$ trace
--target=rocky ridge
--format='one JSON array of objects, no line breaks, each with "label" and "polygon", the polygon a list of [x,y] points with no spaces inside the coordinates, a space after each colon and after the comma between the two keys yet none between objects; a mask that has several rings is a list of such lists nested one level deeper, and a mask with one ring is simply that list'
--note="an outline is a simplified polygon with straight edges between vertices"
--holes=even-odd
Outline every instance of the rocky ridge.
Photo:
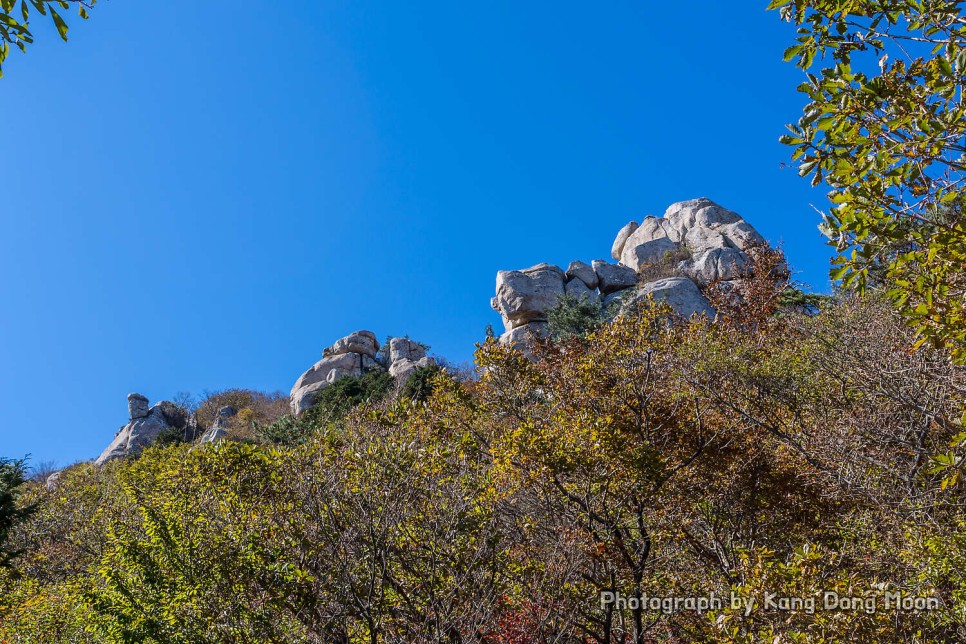
[{"label": "rocky ridge", "polygon": [[[313,405],[316,393],[342,378],[361,375],[371,371],[388,372],[400,384],[404,383],[417,368],[435,364],[435,360],[427,355],[426,345],[403,337],[392,338],[382,352],[374,332],[362,330],[345,336],[323,350],[323,357],[298,378],[291,390],[290,405],[293,415],[297,416]],[[139,393],[130,393],[128,397],[128,423],[121,427],[110,444],[95,461],[95,465],[102,465],[114,459],[135,455],[152,443],[163,433],[174,429],[192,436],[197,434],[197,418],[172,402],[162,401],[151,407],[147,398]],[[219,409],[212,424],[201,437],[200,444],[210,444],[226,438],[231,421],[239,411],[230,405]],[[60,473],[55,473],[48,478],[48,485],[54,488]]]},{"label": "rocky ridge", "polygon": [[[631,221],[620,229],[611,247],[611,257],[616,263],[600,259],[590,262],[572,261],[565,270],[545,262],[522,270],[498,271],[496,279],[496,293],[490,304],[500,314],[505,328],[499,342],[527,350],[534,338],[548,333],[547,313],[564,294],[609,307],[616,304],[622,310],[649,296],[667,303],[680,315],[702,314],[712,317],[716,314],[701,289],[713,282],[736,284],[749,260],[746,248],[766,241],[744,218],[704,197],[671,205],[662,217],[647,216],[640,222]],[[400,385],[418,368],[434,364],[424,345],[406,338],[393,338],[382,348],[373,332],[364,329],[344,336],[322,351],[322,358],[295,380],[289,399],[292,414],[298,416],[312,406],[318,393],[340,379],[375,371],[388,372]],[[147,398],[134,392],[128,396],[129,422],[119,429],[112,442],[95,461],[97,465],[137,453],[167,431],[176,430],[195,436],[198,420],[170,401],[162,401],[151,407]],[[231,420],[239,411],[228,406],[220,408],[214,421],[201,438],[202,445],[224,439]],[[56,485],[57,473],[49,478],[49,485]]]}]

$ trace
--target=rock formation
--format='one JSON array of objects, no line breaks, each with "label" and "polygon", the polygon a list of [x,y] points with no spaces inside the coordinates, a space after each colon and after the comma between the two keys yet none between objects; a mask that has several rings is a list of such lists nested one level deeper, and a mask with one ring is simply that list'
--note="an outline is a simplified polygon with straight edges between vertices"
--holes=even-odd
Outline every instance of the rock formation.
[{"label": "rock formation", "polygon": [[[744,250],[748,245],[765,243],[761,235],[737,214],[704,198],[672,204],[663,217],[650,216],[622,227],[612,245],[611,256],[617,263],[600,260],[571,262],[566,270],[544,263],[522,270],[498,271],[495,295],[490,304],[501,316],[505,330],[499,341],[529,352],[535,339],[548,335],[547,313],[564,295],[624,311],[647,297],[666,302],[678,315],[716,315],[701,289],[714,282],[725,288],[739,286],[742,274],[750,259]],[[311,407],[318,392],[343,377],[360,376],[371,371],[389,372],[400,386],[417,369],[434,364],[423,345],[406,338],[393,338],[382,351],[374,333],[362,329],[340,339],[322,352],[322,359],[300,376],[291,389],[290,404],[294,416]],[[155,440],[163,432],[176,429],[194,437],[198,420],[166,400],[151,407],[147,398],[134,392],[128,396],[129,419],[95,463],[101,465],[113,459],[135,454]],[[215,421],[200,441],[209,444],[225,437],[231,419],[239,412],[232,407],[221,407]],[[48,488],[57,487],[57,472],[47,479]]]},{"label": "rock formation", "polygon": [[564,292],[566,273],[558,267],[543,263],[520,271],[499,271],[497,275],[496,288],[496,296],[491,303],[494,309],[500,312],[507,331],[537,321],[545,321],[546,311],[553,306]]},{"label": "rock formation", "polygon": [[135,454],[150,444],[163,432],[172,428],[183,430],[189,422],[188,415],[172,402],[163,401],[149,408],[147,398],[137,393],[128,394],[129,422],[120,429],[112,442],[94,462],[99,466],[113,459]]},{"label": "rock formation", "polygon": [[212,425],[201,438],[201,444],[213,443],[223,439],[227,436],[227,431],[231,419],[238,414],[237,409],[231,406],[224,406],[219,409]]},{"label": "rock formation", "polygon": [[404,382],[417,368],[433,365],[433,359],[426,356],[426,346],[406,338],[392,338],[389,343],[389,357],[388,372],[400,383]]},{"label": "rock formation", "polygon": [[433,359],[426,356],[425,346],[405,338],[394,338],[390,341],[388,357],[381,358],[379,354],[380,346],[374,333],[363,329],[338,340],[330,347],[323,350],[323,358],[303,374],[294,384],[290,394],[290,403],[293,414],[297,416],[313,405],[316,393],[341,378],[351,376],[359,376],[371,371],[387,371],[401,384],[416,368],[433,364]]},{"label": "rock formation", "polygon": [[620,263],[639,272],[646,265],[660,262],[667,253],[689,255],[678,263],[677,268],[702,287],[714,281],[724,281],[738,278],[748,259],[743,249],[750,244],[762,244],[765,240],[754,228],[738,215],[705,198],[672,204],[662,218],[647,216],[620,247]]},{"label": "rock formation", "polygon": [[[744,249],[750,244],[764,244],[764,238],[739,215],[705,198],[671,204],[663,217],[647,216],[640,222],[629,222],[619,231],[611,249],[611,256],[618,264],[596,259],[591,265],[578,261],[572,262],[566,271],[546,263],[517,271],[501,271],[497,273],[496,294],[490,304],[501,315],[505,329],[500,342],[526,350],[535,338],[547,334],[547,313],[564,294],[608,306],[618,304],[624,310],[648,296],[666,302],[680,315],[689,316],[697,313],[712,317],[716,314],[700,289],[712,283],[739,279],[750,260]],[[655,265],[666,274],[653,277]]]}]

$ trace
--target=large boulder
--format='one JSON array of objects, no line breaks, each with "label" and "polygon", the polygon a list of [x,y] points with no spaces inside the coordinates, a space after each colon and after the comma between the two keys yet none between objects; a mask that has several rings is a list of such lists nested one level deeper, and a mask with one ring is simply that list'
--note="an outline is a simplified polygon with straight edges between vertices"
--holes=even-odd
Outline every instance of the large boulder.
[{"label": "large boulder", "polygon": [[621,264],[635,271],[639,271],[645,265],[659,262],[669,252],[674,252],[679,246],[669,237],[664,220],[650,216],[644,219],[636,230],[625,242],[620,259]]},{"label": "large boulder", "polygon": [[626,311],[651,296],[655,302],[663,302],[669,305],[676,314],[687,317],[697,314],[702,314],[714,319],[715,312],[707,299],[692,280],[682,277],[667,278],[644,284],[635,291],[625,293],[621,301],[622,311]]},{"label": "large boulder", "polygon": [[668,303],[679,316],[701,314],[712,317],[716,314],[700,288],[714,282],[739,280],[745,275],[750,259],[751,247],[765,244],[764,238],[739,215],[704,197],[672,204],[662,217],[647,216],[640,223],[630,222],[622,227],[612,245],[612,256],[619,264],[596,259],[589,268],[584,262],[572,262],[565,273],[555,266],[541,264],[522,271],[500,271],[497,276],[497,295],[490,301],[493,308],[501,314],[506,330],[500,338],[501,343],[530,350],[534,339],[547,333],[546,314],[562,293],[583,300],[601,303],[605,309],[626,311],[648,296]]},{"label": "large boulder", "polygon": [[708,250],[719,248],[730,248],[728,239],[715,229],[699,227],[688,230],[683,241],[685,247],[694,255],[702,253]]},{"label": "large boulder", "polygon": [[149,400],[144,396],[138,393],[131,393],[127,395],[128,404],[129,418],[133,420],[134,419],[142,418],[147,416],[149,412]]},{"label": "large boulder", "polygon": [[612,246],[611,255],[614,260],[620,261],[624,247],[628,239],[638,228],[639,224],[633,221],[631,221],[620,230]]},{"label": "large boulder", "polygon": [[411,360],[416,361],[421,359],[426,356],[426,346],[420,343],[404,337],[393,337],[389,343],[389,360],[390,364],[406,360]]},{"label": "large boulder", "polygon": [[602,260],[593,260],[593,267],[599,279],[599,289],[601,294],[605,295],[628,288],[636,284],[637,280],[637,275],[635,271],[625,266],[611,264]]},{"label": "large boulder", "polygon": [[[667,210],[663,218],[648,217],[623,241],[619,263],[640,273],[649,266],[666,262],[669,253],[674,257],[689,257],[676,265],[677,272],[690,277],[702,286],[716,280],[727,280],[739,277],[747,263],[748,257],[745,251],[749,246],[764,244],[764,238],[738,214],[723,207],[706,198],[701,198],[672,204]],[[615,245],[626,235],[626,225],[618,235]]]},{"label": "large boulder", "polygon": [[726,248],[712,248],[689,260],[684,261],[679,264],[679,268],[694,281],[703,286],[715,281],[724,281],[736,279],[741,277],[750,259],[744,251],[728,247]]},{"label": "large boulder", "polygon": [[560,296],[564,293],[565,277],[564,271],[558,267],[547,264],[540,264],[530,268],[518,271],[498,271],[496,283],[496,296],[492,302],[493,308],[500,313],[507,331],[535,321],[545,321],[547,311],[555,305]]},{"label": "large boulder", "polygon": [[184,430],[187,423],[187,415],[182,412],[171,402],[163,401],[146,410],[147,398],[138,394],[128,395],[129,422],[119,430],[110,444],[95,461],[95,465],[101,465],[113,459],[135,455],[152,443],[162,433],[170,429]]},{"label": "large boulder", "polygon": [[549,333],[548,323],[544,322],[533,322],[509,330],[499,337],[499,343],[519,350],[528,356],[530,356],[534,344],[538,339],[546,337]]},{"label": "large boulder", "polygon": [[666,229],[673,240],[679,242],[684,240],[688,231],[694,228],[709,228],[713,229],[723,225],[736,223],[743,220],[740,215],[721,206],[707,198],[702,198],[673,203],[665,213],[664,218]]},{"label": "large boulder", "polygon": [[434,364],[434,360],[426,356],[426,346],[406,338],[392,338],[381,354],[374,332],[364,330],[355,332],[338,340],[330,347],[323,350],[323,358],[299,377],[293,386],[290,395],[290,406],[293,414],[297,416],[314,405],[318,392],[345,377],[356,377],[372,371],[387,371],[401,383],[418,367]]},{"label": "large boulder", "polygon": [[290,406],[294,415],[298,415],[313,405],[315,401],[314,394],[323,388],[343,377],[362,375],[368,369],[383,369],[374,359],[362,353],[346,353],[335,355],[329,355],[316,363],[298,378],[290,393]]},{"label": "large boulder", "polygon": [[426,346],[406,338],[393,338],[390,342],[389,361],[389,374],[400,384],[404,383],[417,368],[430,366],[436,362],[432,359],[426,356]]},{"label": "large boulder", "polygon": [[347,375],[357,375],[362,373],[366,363],[364,354],[350,353],[335,355],[328,355],[316,363],[298,378],[292,389],[293,397],[297,390],[316,383],[328,381],[331,372],[338,370]]},{"label": "large boulder", "polygon": [[315,403],[315,396],[317,392],[331,384],[329,381],[325,380],[313,383],[292,391],[290,395],[290,408],[295,417],[312,407]]},{"label": "large boulder", "polygon": [[598,287],[598,277],[593,267],[581,261],[572,261],[566,272],[566,277],[568,284],[574,281],[575,279],[581,281],[588,289],[593,290]]},{"label": "large boulder", "polygon": [[588,287],[584,281],[580,279],[574,279],[566,283],[565,290],[565,294],[571,297],[581,300],[585,300],[591,303],[598,303],[601,299],[596,291]]},{"label": "large boulder", "polygon": [[351,353],[367,355],[374,359],[379,349],[379,344],[374,333],[366,330],[360,330],[338,340],[328,349],[328,353],[332,355],[341,355]]},{"label": "large boulder", "polygon": [[627,245],[621,259],[622,264],[634,271],[638,272],[648,265],[660,263],[669,253],[673,254],[680,247],[666,236],[632,246]]}]

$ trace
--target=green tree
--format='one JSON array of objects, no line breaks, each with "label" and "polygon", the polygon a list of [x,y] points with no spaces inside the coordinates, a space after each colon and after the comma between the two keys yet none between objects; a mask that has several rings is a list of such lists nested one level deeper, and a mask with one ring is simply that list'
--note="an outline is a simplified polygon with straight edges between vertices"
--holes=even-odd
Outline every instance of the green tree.
[{"label": "green tree", "polygon": [[957,0],[772,0],[769,9],[778,9],[785,20],[798,26],[797,43],[784,52],[785,61],[795,60],[808,78],[798,89],[809,98],[802,117],[781,140],[792,147],[802,176],[811,177],[813,185],[827,184],[833,206],[821,227],[839,253],[830,276],[862,291],[883,274],[891,298],[918,330],[920,343],[929,341],[950,351],[957,361],[966,361],[966,241],[966,155],[966,103],[962,94],[966,77],[966,22]]},{"label": "green tree", "polygon": [[0,77],[2,77],[2,65],[9,53],[12,44],[25,53],[27,45],[34,43],[31,21],[37,14],[50,17],[61,38],[66,41],[69,27],[66,21],[56,9],[69,10],[72,5],[77,7],[80,17],[84,19],[88,18],[88,11],[92,9],[97,0],[18,0],[0,0]]},{"label": "green tree", "polygon": [[0,458],[0,568],[8,568],[15,553],[7,549],[7,541],[14,527],[29,516],[34,510],[33,506],[21,506],[18,502],[19,493],[26,480],[26,462],[24,458],[16,460]]}]

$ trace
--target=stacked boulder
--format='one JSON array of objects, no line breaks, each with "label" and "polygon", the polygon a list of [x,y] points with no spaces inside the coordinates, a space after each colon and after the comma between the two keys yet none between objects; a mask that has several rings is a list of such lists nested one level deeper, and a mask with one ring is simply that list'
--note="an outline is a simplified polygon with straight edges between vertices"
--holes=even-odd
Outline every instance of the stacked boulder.
[{"label": "stacked boulder", "polygon": [[102,465],[111,460],[136,454],[149,445],[162,433],[170,429],[185,430],[190,420],[188,414],[181,408],[169,401],[162,401],[151,407],[147,398],[137,393],[128,394],[129,423],[120,428],[112,442],[95,461],[95,465]]},{"label": "stacked boulder", "polygon": [[638,272],[648,265],[660,262],[667,254],[683,253],[689,256],[678,264],[680,271],[699,285],[705,286],[714,281],[725,281],[738,278],[746,265],[748,257],[744,250],[747,246],[766,243],[764,238],[738,214],[724,208],[706,198],[672,204],[662,218],[647,216],[641,223],[631,222],[621,229],[612,248],[612,257],[622,264]]},{"label": "stacked boulder", "polygon": [[[667,303],[679,314],[688,317],[697,313],[713,317],[715,313],[701,289],[712,283],[739,279],[750,260],[745,249],[751,245],[764,244],[764,238],[739,215],[705,198],[672,204],[661,218],[649,216],[640,222],[630,222],[620,230],[612,246],[611,255],[617,264],[595,259],[590,265],[579,261],[571,262],[567,270],[548,264],[540,264],[524,270],[497,272],[496,295],[490,303],[503,319],[505,333],[499,338],[502,343],[526,349],[534,338],[547,334],[547,314],[562,295],[569,295],[608,307],[616,303],[624,310],[649,296]],[[651,268],[658,264],[670,274],[653,276]]]},{"label": "stacked boulder", "polygon": [[431,366],[435,362],[426,355],[426,346],[406,338],[392,338],[389,343],[388,373],[400,383],[404,383],[417,368]]},{"label": "stacked boulder", "polygon": [[371,371],[388,371],[399,383],[403,382],[416,368],[433,364],[433,359],[426,356],[426,346],[405,338],[393,338],[389,344],[388,356],[380,353],[380,346],[373,332],[361,329],[341,339],[323,351],[323,358],[303,374],[295,383],[290,394],[290,403],[293,414],[297,416],[312,406],[318,392],[341,378],[352,376],[360,376]]}]

